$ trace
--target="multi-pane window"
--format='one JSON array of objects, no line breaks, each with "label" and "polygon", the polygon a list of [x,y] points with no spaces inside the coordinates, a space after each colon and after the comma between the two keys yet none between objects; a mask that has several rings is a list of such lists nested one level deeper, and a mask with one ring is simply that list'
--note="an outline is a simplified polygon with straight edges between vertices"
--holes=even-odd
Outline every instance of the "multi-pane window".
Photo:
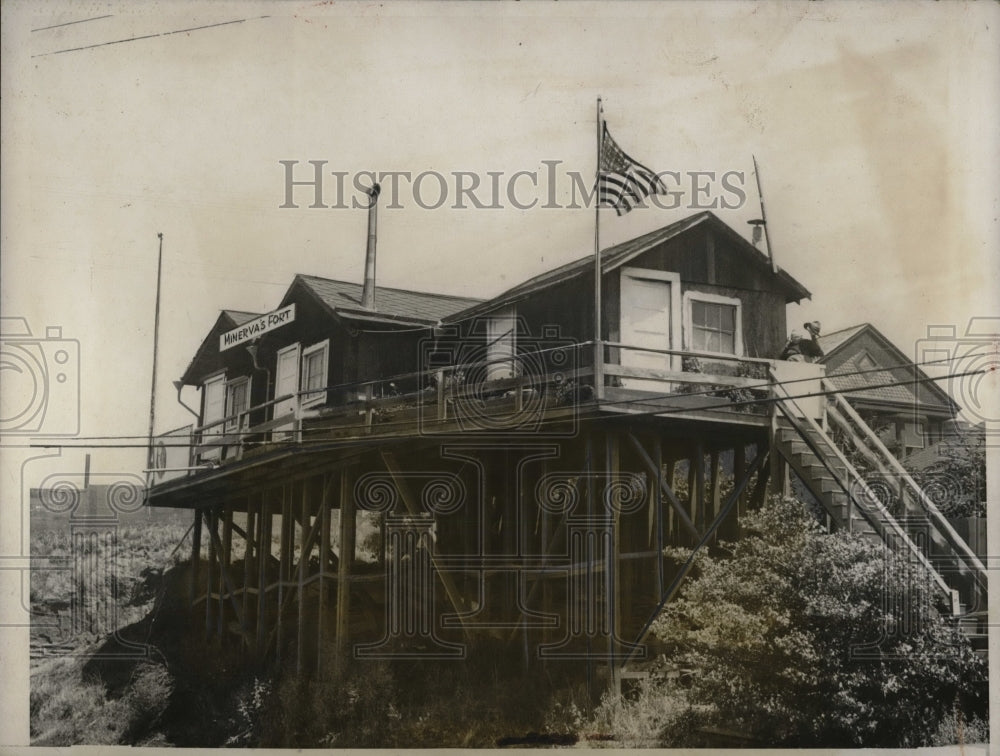
[{"label": "multi-pane window", "polygon": [[737,309],[736,305],[711,302],[691,299],[691,349],[697,351],[736,354],[737,348]]},{"label": "multi-pane window", "polygon": [[328,360],[328,352],[329,342],[325,341],[303,350],[300,389],[303,393],[302,398],[302,404],[307,405],[325,402],[325,391],[327,384]]}]

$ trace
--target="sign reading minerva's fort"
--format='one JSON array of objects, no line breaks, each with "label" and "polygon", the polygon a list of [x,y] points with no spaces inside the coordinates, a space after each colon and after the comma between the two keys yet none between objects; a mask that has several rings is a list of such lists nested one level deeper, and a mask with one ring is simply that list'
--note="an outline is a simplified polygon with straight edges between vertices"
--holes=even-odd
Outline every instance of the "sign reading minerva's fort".
[{"label": "sign reading minerva's fort", "polygon": [[220,335],[220,352],[254,339],[265,333],[292,322],[295,320],[295,303],[285,307],[257,317],[231,330]]}]

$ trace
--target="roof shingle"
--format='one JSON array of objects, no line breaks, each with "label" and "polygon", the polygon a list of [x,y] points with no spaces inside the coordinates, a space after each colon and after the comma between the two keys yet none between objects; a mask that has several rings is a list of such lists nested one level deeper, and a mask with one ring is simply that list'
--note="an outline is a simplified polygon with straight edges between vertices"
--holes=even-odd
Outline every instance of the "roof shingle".
[{"label": "roof shingle", "polygon": [[[767,257],[712,213],[705,211],[680,220],[669,225],[600,251],[602,275],[626,263],[634,257],[703,223],[710,223],[718,231],[729,236],[756,264],[770,266],[771,262]],[[464,319],[511,303],[555,284],[568,280],[592,270],[595,257],[591,254],[540,274],[519,284],[469,310],[458,313],[459,318]],[[778,269],[777,276],[785,288],[791,302],[812,296],[809,291],[784,270]]]},{"label": "roof shingle", "polygon": [[369,314],[376,320],[381,316],[387,316],[402,320],[417,321],[434,324],[449,315],[479,303],[479,299],[397,289],[375,286],[375,310],[370,313],[361,306],[363,286],[359,284],[328,279],[310,275],[299,274],[295,277],[311,290],[322,301],[333,310],[348,312],[362,318]]}]

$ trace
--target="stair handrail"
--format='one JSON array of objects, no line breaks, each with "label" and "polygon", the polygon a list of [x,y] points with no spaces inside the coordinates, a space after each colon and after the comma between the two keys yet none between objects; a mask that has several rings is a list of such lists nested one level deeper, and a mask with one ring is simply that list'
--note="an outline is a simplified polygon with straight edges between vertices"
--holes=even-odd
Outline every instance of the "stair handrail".
[{"label": "stair handrail", "polygon": [[825,377],[822,381],[822,388],[827,391],[837,409],[847,415],[871,444],[869,449],[873,448],[879,452],[894,474],[898,475],[929,516],[932,522],[945,536],[951,546],[960,552],[961,556],[981,575],[985,575],[985,566],[965,541],[954,529],[933,502],[915,482],[903,466],[887,448],[870,427],[840,394],[839,390]]},{"label": "stair handrail", "polygon": [[[930,562],[928,558],[914,543],[895,517],[888,511],[863,478],[838,447],[809,414],[803,411],[794,398],[787,391],[775,375],[771,372],[775,392],[780,395],[775,404],[792,424],[806,444],[810,447],[847,496],[852,508],[855,495],[849,480],[852,474],[859,484],[871,508],[883,518],[880,520],[864,506],[858,508],[862,515],[880,536],[884,539],[886,528],[892,530],[895,535],[902,538],[919,562],[928,572],[940,589],[948,596],[952,596],[952,589],[944,580],[940,573]],[[826,440],[839,461],[844,467],[848,480],[842,480],[828,462],[825,455],[815,448],[807,435],[802,433],[798,421],[784,404],[791,403],[802,415],[809,427]]]}]

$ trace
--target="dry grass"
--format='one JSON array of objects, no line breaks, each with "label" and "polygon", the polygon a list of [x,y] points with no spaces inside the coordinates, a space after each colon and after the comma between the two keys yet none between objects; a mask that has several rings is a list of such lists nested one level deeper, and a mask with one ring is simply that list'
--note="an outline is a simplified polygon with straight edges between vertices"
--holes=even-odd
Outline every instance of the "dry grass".
[{"label": "dry grass", "polygon": [[[128,696],[110,695],[104,682],[85,671],[88,659],[110,631],[136,623],[148,614],[159,593],[162,573],[184,558],[180,550],[173,552],[187,529],[179,522],[140,521],[113,529],[114,537],[73,544],[68,527],[50,521],[32,531],[32,554],[54,558],[51,563],[64,569],[36,569],[31,574],[32,650],[35,656],[51,648],[49,643],[61,643],[60,656],[37,659],[32,663],[30,697],[30,733],[34,745],[113,744],[130,743],[137,732],[145,731],[166,706],[171,692],[171,680],[164,666],[146,661],[130,668]],[[96,582],[74,571],[74,556],[103,566],[103,578]],[[74,632],[71,619],[74,606],[86,629]],[[85,584],[91,595],[81,595],[81,586]],[[100,611],[100,622],[91,615]]]}]

